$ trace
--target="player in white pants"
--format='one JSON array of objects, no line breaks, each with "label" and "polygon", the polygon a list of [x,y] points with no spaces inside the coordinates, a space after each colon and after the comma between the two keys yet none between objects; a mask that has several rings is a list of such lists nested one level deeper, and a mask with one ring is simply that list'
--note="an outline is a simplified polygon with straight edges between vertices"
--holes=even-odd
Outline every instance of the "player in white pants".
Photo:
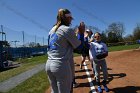
[{"label": "player in white pants", "polygon": [[92,58],[93,62],[93,67],[96,79],[96,80],[98,87],[98,91],[101,93],[102,93],[102,91],[100,81],[100,68],[102,69],[103,73],[103,80],[104,78],[103,83],[103,85],[106,92],[110,91],[109,90],[106,84],[106,82],[108,78],[107,66],[105,58],[108,56],[108,50],[106,44],[101,41],[101,34],[97,32],[94,34],[94,40],[95,41],[91,42],[90,47],[90,57]]},{"label": "player in white pants", "polygon": [[46,72],[47,72],[51,87],[52,88],[51,93],[70,93],[71,89],[72,81],[73,77],[74,65],[70,63],[72,58],[73,58],[73,49],[79,46],[81,42],[77,38],[75,34],[75,31],[69,27],[71,23],[72,19],[72,17],[70,11],[67,9],[61,9],[58,11],[57,20],[57,21],[55,25],[51,30],[49,33],[48,42],[48,59],[46,63],[46,68],[45,66]]}]

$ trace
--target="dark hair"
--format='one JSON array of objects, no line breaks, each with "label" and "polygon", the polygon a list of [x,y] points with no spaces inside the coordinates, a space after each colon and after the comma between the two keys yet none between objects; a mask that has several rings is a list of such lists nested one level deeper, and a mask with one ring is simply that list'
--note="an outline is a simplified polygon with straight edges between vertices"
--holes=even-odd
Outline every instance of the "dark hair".
[{"label": "dark hair", "polygon": [[58,10],[57,21],[55,25],[56,27],[55,31],[62,25],[70,26],[69,25],[71,24],[67,23],[67,21],[65,15],[66,14],[70,14],[71,12],[67,9],[60,9]]},{"label": "dark hair", "polygon": [[93,33],[91,29],[90,28],[88,32],[91,32],[91,36]]}]

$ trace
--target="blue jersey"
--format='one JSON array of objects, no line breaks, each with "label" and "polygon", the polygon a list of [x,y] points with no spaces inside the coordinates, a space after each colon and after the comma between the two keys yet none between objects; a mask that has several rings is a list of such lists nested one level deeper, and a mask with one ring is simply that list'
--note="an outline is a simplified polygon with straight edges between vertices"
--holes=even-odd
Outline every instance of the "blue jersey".
[{"label": "blue jersey", "polygon": [[80,49],[82,49],[84,44],[84,34],[82,33],[83,34],[78,33],[77,36],[78,40],[82,41],[81,42],[80,46],[77,47]]}]

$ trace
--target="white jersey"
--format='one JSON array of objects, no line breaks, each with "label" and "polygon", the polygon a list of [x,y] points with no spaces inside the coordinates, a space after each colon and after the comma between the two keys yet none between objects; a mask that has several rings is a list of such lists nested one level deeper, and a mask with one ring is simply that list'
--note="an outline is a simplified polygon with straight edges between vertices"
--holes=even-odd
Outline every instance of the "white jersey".
[{"label": "white jersey", "polygon": [[74,32],[74,30],[73,30],[69,27],[63,25],[59,27],[56,32],[54,31],[55,27],[53,27],[51,31],[49,33],[50,37],[49,42],[50,49],[48,49],[48,59],[51,60],[67,60],[73,56],[73,49],[79,46],[80,44],[80,40],[78,40]]},{"label": "white jersey", "polygon": [[96,55],[101,54],[107,52],[108,52],[108,50],[106,44],[102,42],[99,43],[95,41],[96,42],[92,42],[90,43],[90,47],[89,54],[91,59],[96,60],[97,60]]}]

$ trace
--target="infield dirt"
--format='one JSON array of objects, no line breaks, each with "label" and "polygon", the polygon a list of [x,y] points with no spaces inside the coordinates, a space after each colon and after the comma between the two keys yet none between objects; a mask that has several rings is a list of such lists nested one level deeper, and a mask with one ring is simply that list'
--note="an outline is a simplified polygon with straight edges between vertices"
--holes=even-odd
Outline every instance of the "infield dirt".
[{"label": "infield dirt", "polygon": [[[109,56],[106,59],[108,68],[109,78],[108,82],[108,86],[110,90],[110,92],[108,93],[140,93],[140,59],[140,50],[138,49],[136,50],[127,50],[123,51],[109,52]],[[76,64],[75,65],[75,74],[76,82],[78,83],[78,87],[76,88],[74,88],[74,92],[72,93],[91,93],[90,87],[84,67],[83,68],[82,70],[81,70],[79,65],[81,61],[81,57],[79,56],[80,57],[75,57],[74,60]],[[93,81],[94,84],[94,75],[91,67],[91,63],[90,62],[86,62],[88,69],[88,70]],[[46,93],[51,93],[50,88],[46,90]],[[97,90],[97,87],[95,83],[95,87]],[[101,73],[101,79],[102,77],[102,71]],[[106,93],[104,90],[103,93]]]}]

